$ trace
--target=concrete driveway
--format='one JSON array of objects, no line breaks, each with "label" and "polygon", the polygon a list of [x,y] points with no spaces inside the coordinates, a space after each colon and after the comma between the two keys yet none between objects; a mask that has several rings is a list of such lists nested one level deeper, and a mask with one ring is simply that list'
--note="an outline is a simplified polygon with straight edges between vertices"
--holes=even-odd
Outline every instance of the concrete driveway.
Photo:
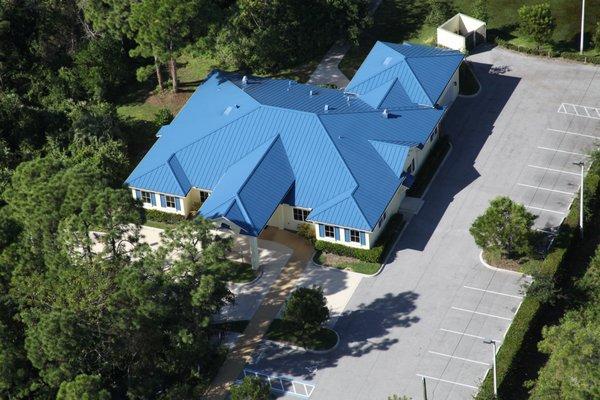
[{"label": "concrete driveway", "polygon": [[252,368],[273,376],[285,376],[311,386],[310,399],[385,399],[393,393],[422,399],[421,376],[427,377],[429,399],[471,399],[490,367],[492,350],[482,339],[487,338],[501,342],[520,304],[522,279],[519,275],[487,269],[479,261],[479,252],[468,231],[473,220],[484,211],[491,199],[499,195],[507,195],[523,203],[540,216],[535,226],[551,230],[559,224],[577,189],[577,176],[565,172],[578,172],[571,163],[594,146],[595,137],[600,137],[600,122],[590,109],[570,107],[565,103],[600,108],[600,68],[525,56],[499,49],[493,49],[469,57],[484,88],[476,98],[458,98],[445,123],[445,130],[452,138],[454,149],[426,196],[423,208],[410,222],[389,264],[379,276],[362,280],[335,326],[341,337],[341,343],[334,352],[324,355],[293,353],[265,355]]}]

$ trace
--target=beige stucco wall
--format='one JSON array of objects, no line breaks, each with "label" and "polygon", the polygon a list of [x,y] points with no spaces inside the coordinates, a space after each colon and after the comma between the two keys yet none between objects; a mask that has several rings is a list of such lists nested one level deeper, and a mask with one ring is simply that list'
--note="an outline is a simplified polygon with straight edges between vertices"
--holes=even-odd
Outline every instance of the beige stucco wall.
[{"label": "beige stucco wall", "polygon": [[[200,192],[197,188],[192,188],[185,197],[174,196],[171,194],[159,192],[153,192],[146,190],[141,189],[137,189],[138,190],[145,191],[151,193],[151,195],[155,196],[156,201],[156,205],[154,206],[150,203],[143,203],[143,207],[146,209],[150,209],[155,210],[187,216],[192,210],[197,210],[200,205]],[[167,196],[172,196],[181,199],[181,204],[182,206],[180,211],[175,210],[177,208],[161,207],[160,203],[159,194],[163,194]],[[130,188],[134,199],[136,196],[135,192],[136,188]]]},{"label": "beige stucco wall", "polygon": [[457,68],[448,84],[442,93],[439,99],[438,104],[442,106],[448,106],[452,104],[458,95],[460,86],[459,77],[459,68]]}]

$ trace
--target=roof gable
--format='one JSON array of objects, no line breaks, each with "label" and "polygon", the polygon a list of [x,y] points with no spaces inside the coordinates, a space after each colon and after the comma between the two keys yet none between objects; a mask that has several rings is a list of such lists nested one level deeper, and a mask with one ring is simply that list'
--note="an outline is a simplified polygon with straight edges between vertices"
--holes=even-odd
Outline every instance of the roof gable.
[{"label": "roof gable", "polygon": [[400,178],[404,170],[404,166],[410,150],[410,146],[398,144],[391,142],[372,140],[370,140],[371,145],[375,148],[384,161],[385,161],[397,178]]}]

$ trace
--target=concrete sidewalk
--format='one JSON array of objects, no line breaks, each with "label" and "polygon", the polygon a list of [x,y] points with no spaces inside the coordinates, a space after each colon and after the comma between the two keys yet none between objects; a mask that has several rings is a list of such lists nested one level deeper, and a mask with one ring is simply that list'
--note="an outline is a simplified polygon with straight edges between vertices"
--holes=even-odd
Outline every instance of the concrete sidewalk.
[{"label": "concrete sidewalk", "polygon": [[241,374],[246,363],[250,362],[252,355],[257,348],[271,323],[278,313],[288,296],[295,287],[313,253],[313,249],[300,237],[290,232],[273,228],[268,228],[262,233],[260,238],[281,243],[293,250],[293,254],[277,279],[270,289],[242,335],[229,353],[227,358],[217,374],[205,396],[206,399],[225,399],[230,386]]}]

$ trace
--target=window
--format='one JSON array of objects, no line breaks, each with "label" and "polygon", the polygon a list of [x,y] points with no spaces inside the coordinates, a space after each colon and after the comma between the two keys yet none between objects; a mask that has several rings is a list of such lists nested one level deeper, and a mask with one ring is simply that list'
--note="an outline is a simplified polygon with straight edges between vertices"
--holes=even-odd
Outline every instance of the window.
[{"label": "window", "polygon": [[209,192],[204,191],[200,191],[200,202],[203,203],[207,200],[210,194]]},{"label": "window", "polygon": [[334,232],[334,228],[333,226],[325,225],[324,228],[325,237],[329,237],[334,238],[335,236]]},{"label": "window", "polygon": [[293,216],[294,220],[299,221],[305,221],[309,213],[309,211],[307,210],[296,208],[294,208],[293,211]]},{"label": "window", "polygon": [[359,231],[355,230],[350,230],[350,240],[351,242],[355,242],[359,243],[360,241],[360,235]]},{"label": "window", "polygon": [[142,202],[146,204],[150,204],[151,202],[151,195],[150,193],[145,191],[141,191],[141,198]]},{"label": "window", "polygon": [[175,208],[176,207],[175,202],[175,198],[172,196],[165,196],[166,206],[167,207],[171,208]]}]

